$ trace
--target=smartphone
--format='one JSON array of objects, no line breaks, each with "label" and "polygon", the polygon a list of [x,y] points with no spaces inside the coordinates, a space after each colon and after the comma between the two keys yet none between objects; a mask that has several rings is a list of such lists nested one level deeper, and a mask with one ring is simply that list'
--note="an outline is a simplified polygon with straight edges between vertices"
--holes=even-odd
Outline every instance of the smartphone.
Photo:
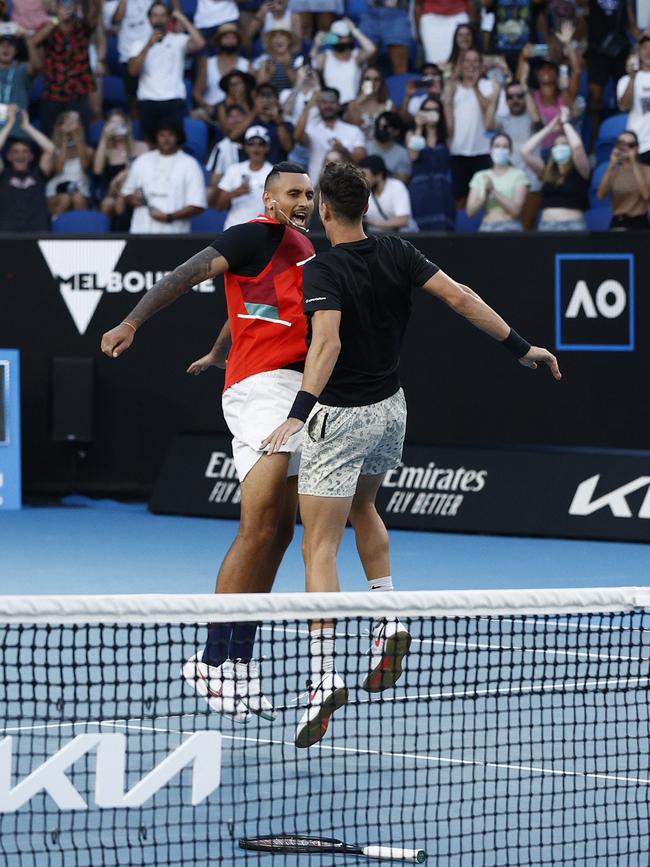
[{"label": "smartphone", "polygon": [[548,53],[548,45],[543,43],[533,45],[531,56],[538,58],[546,57]]},{"label": "smartphone", "polygon": [[14,22],[0,22],[0,36],[13,36],[17,33],[18,25]]},{"label": "smartphone", "polygon": [[326,33],[322,40],[322,45],[333,45],[338,44],[339,38],[336,34],[330,33]]},{"label": "smartphone", "polygon": [[415,87],[418,89],[428,89],[434,79],[431,77],[423,77],[425,78],[415,80]]}]

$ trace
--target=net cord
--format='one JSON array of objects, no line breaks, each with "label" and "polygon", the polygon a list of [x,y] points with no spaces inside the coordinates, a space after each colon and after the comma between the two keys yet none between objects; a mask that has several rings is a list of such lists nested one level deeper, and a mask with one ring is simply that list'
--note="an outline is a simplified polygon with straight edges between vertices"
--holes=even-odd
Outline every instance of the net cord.
[{"label": "net cord", "polygon": [[0,596],[0,623],[198,623],[254,620],[272,622],[298,620],[365,617],[440,617],[549,615],[627,612],[650,608],[650,587],[603,587],[597,588],[526,589],[489,589],[458,591],[403,591],[380,593],[356,592],[330,593],[212,594],[168,594]]}]

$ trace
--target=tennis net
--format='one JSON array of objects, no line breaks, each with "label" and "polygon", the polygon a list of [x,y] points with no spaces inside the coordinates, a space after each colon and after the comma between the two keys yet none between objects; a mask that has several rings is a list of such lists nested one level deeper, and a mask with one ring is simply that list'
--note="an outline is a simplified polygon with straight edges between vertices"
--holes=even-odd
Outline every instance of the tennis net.
[{"label": "tennis net", "polygon": [[[650,588],[609,589],[212,596],[4,597],[0,606],[0,854],[6,867],[253,864],[283,865],[359,863],[357,854],[313,854],[303,840],[299,853],[240,849],[241,838],[298,835],[427,852],[429,863],[442,867],[500,867],[504,865],[647,865],[650,848]],[[258,718],[242,726],[210,709],[180,675],[184,662],[206,643],[206,622],[259,621],[257,647],[263,691],[278,713],[273,723]],[[294,746],[296,724],[308,701],[309,620],[336,619],[336,666],[348,689],[348,703],[336,711],[322,740],[305,750]],[[367,678],[373,629],[382,619],[398,617],[412,637],[403,675],[393,687],[375,694],[358,688]]]}]

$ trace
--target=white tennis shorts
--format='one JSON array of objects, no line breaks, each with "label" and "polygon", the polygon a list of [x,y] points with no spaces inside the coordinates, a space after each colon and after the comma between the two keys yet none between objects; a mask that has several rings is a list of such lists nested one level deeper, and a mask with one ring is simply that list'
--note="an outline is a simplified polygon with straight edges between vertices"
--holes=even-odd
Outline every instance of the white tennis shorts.
[{"label": "white tennis shorts", "polygon": [[[243,482],[248,473],[264,453],[261,447],[261,441],[273,432],[287,417],[302,381],[302,373],[288,369],[280,369],[255,374],[229,387],[222,395],[222,407],[225,420],[233,437],[232,442],[233,457],[239,481]],[[290,453],[288,476],[297,476],[299,467],[303,434],[302,430],[290,438],[281,451]]]}]

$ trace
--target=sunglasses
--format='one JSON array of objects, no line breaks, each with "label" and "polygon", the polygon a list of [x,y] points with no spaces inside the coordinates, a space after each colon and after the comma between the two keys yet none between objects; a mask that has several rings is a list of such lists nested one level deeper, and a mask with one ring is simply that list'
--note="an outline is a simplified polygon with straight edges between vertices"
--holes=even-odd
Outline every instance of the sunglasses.
[{"label": "sunglasses", "polygon": [[524,97],[524,93],[522,92],[513,92],[515,93],[510,93],[506,94],[506,99],[523,99]]},{"label": "sunglasses", "polygon": [[620,139],[616,141],[616,145],[619,146],[632,147],[636,147],[636,141],[632,140],[630,140]]}]

